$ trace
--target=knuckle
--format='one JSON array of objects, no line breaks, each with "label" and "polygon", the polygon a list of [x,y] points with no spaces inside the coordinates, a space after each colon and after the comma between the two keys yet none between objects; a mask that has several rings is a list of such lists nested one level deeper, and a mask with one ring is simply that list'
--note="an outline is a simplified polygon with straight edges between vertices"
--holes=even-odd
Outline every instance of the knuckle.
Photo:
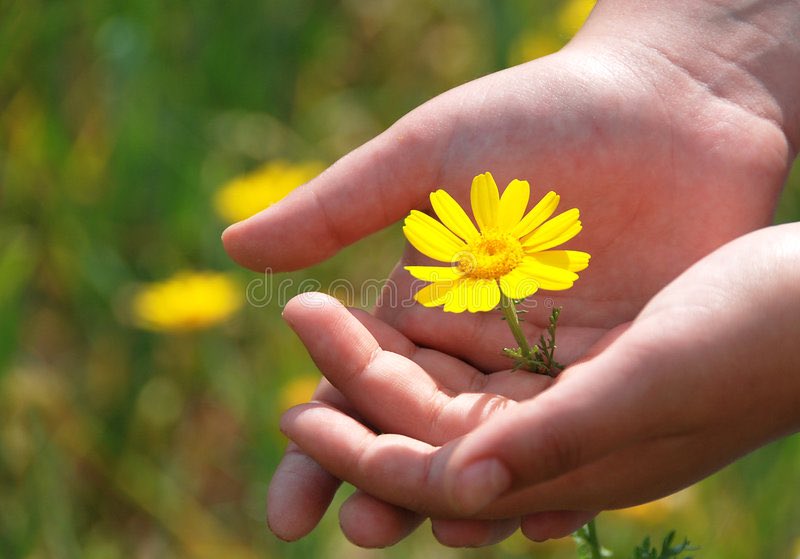
[{"label": "knuckle", "polygon": [[549,422],[540,426],[536,438],[536,446],[532,449],[534,462],[539,464],[540,471],[536,473],[537,477],[549,479],[573,470],[582,464],[582,452],[579,438],[572,430],[553,422]]}]

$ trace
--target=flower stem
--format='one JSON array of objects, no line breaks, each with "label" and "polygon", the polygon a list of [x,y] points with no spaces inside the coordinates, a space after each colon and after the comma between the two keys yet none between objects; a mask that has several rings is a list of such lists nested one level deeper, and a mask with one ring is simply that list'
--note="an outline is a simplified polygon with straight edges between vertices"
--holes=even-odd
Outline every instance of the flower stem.
[{"label": "flower stem", "polygon": [[591,519],[586,525],[588,538],[587,539],[591,552],[591,559],[603,559],[602,549],[597,534],[595,519]]},{"label": "flower stem", "polygon": [[611,556],[611,553],[604,549],[599,542],[594,518],[573,533],[573,538],[577,545],[578,559],[602,559]]},{"label": "flower stem", "polygon": [[540,337],[540,344],[532,345],[528,342],[522,330],[518,313],[514,301],[501,292],[500,305],[505,320],[508,324],[519,348],[504,348],[503,354],[514,360],[514,370],[522,369],[535,373],[555,377],[565,367],[554,360],[556,323],[560,312],[560,308],[554,308],[552,312],[546,338],[543,333]]},{"label": "flower stem", "polygon": [[500,305],[505,319],[510,328],[515,339],[518,344],[523,358],[528,359],[533,358],[533,353],[531,347],[522,331],[518,315],[514,301],[501,292]]}]

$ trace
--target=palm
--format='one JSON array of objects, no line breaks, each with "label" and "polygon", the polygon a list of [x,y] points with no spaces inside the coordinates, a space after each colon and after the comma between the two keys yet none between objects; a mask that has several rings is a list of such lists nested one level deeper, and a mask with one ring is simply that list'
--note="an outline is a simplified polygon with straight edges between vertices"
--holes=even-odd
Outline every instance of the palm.
[{"label": "palm", "polygon": [[[755,154],[738,129],[726,124],[737,118],[741,126],[750,126],[760,142],[772,141],[777,149],[783,140],[777,131],[739,109],[713,102],[709,95],[686,101],[687,92],[673,89],[672,97],[643,82],[609,56],[589,55],[577,48],[493,75],[445,94],[408,116],[398,127],[399,137],[426,137],[428,126],[438,130],[433,147],[425,146],[426,159],[411,164],[425,174],[414,185],[414,195],[403,194],[419,203],[432,188],[444,187],[466,206],[471,176],[490,169],[502,186],[515,177],[532,181],[534,200],[552,188],[562,195],[561,209],[579,207],[585,229],[569,246],[592,254],[591,266],[573,288],[565,292],[540,292],[529,301],[531,335],[546,323],[550,303],[564,307],[559,348],[563,360],[572,361],[607,330],[632,319],[648,299],[687,266],[731,238],[769,222],[774,197],[786,173],[786,160]],[[405,305],[398,309],[384,304],[378,314],[417,342],[462,357],[488,371],[507,367],[498,350],[512,341],[505,325],[494,316],[444,314],[441,310]],[[402,299],[411,289],[407,273],[399,266],[391,276]],[[400,263],[418,263],[425,259],[411,250]]]}]

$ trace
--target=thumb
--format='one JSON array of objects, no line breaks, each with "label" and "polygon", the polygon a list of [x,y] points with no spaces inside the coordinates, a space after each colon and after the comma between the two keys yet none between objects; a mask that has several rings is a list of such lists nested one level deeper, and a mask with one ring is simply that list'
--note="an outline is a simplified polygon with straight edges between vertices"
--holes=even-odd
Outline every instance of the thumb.
[{"label": "thumb", "polygon": [[313,265],[331,256],[344,247],[400,219],[412,209],[425,204],[428,193],[435,189],[441,155],[447,134],[442,133],[435,111],[423,107],[411,113],[382,134],[345,156],[313,180],[292,192],[289,196],[252,217],[229,227],[222,235],[224,247],[232,259],[241,265],[256,271],[288,271]]},{"label": "thumb", "polygon": [[646,383],[632,382],[631,372],[643,370],[631,355],[615,355],[618,344],[613,343],[598,356],[571,366],[552,387],[540,395],[495,415],[462,439],[447,458],[443,474],[444,490],[454,509],[461,514],[475,514],[502,495],[541,483],[566,474],[607,455],[635,444],[646,436],[650,429],[646,424],[647,390]]}]

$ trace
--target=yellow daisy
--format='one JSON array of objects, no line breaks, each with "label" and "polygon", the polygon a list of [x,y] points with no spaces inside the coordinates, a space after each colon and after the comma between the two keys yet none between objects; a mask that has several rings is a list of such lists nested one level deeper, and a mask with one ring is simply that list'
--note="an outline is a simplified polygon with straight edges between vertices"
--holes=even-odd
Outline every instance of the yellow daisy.
[{"label": "yellow daisy", "polygon": [[269,162],[252,172],[236,177],[225,184],[215,195],[214,202],[218,214],[229,223],[240,221],[252,216],[283,198],[296,188],[318,175],[325,168],[321,162],[313,161],[295,163],[279,160]]},{"label": "yellow daisy", "polygon": [[586,269],[590,257],[588,253],[570,250],[549,250],[572,239],[581,229],[578,209],[572,208],[551,219],[560,199],[556,193],[550,191],[525,215],[531,189],[527,181],[513,180],[506,188],[501,197],[492,175],[487,172],[474,178],[471,190],[471,205],[477,227],[462,208],[448,193],[440,189],[430,194],[433,209],[440,221],[415,209],[405,220],[404,233],[409,242],[424,255],[439,261],[448,262],[451,266],[405,266],[411,275],[420,280],[431,282],[415,294],[415,300],[428,307],[444,305],[444,310],[451,312],[475,312],[492,310],[500,303],[501,293],[510,299],[517,300],[530,296],[539,289],[562,290],[569,289],[578,278],[577,272]]},{"label": "yellow daisy", "polygon": [[240,286],[225,273],[183,271],[166,280],[145,285],[138,290],[132,301],[132,312],[135,323],[145,329],[164,332],[180,332],[208,328],[226,320],[242,307],[244,299]]}]

